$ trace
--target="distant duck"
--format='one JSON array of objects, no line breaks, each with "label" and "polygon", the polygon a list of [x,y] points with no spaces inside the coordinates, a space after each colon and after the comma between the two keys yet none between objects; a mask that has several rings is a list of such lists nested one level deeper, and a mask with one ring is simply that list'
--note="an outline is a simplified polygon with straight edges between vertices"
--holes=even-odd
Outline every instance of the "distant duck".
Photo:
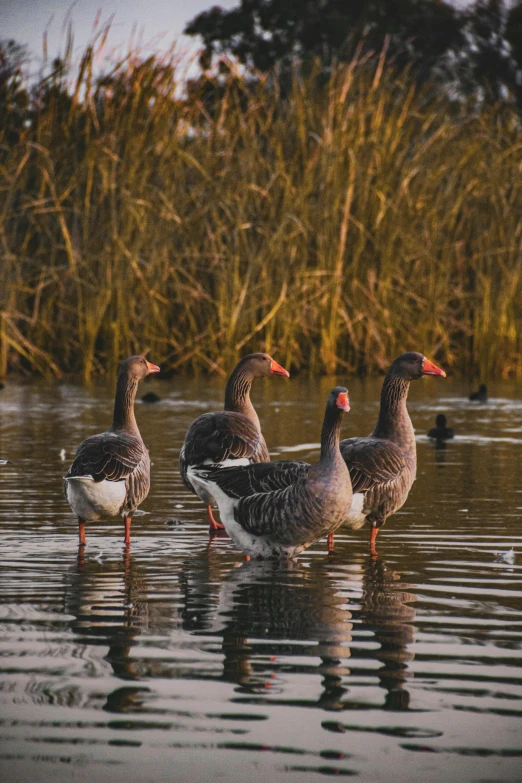
[{"label": "distant duck", "polygon": [[472,392],[469,396],[469,400],[474,401],[478,401],[485,404],[488,400],[488,395],[487,388],[486,384],[480,384],[478,391]]},{"label": "distant duck", "polygon": [[335,387],[328,396],[321,435],[321,454],[319,462],[313,465],[291,461],[261,463],[237,467],[222,467],[214,465],[189,468],[189,476],[195,485],[201,483],[216,500],[228,535],[247,556],[266,558],[273,557],[293,557],[316,541],[334,532],[348,517],[352,499],[352,490],[349,473],[339,448],[341,419],[343,412],[350,410],[347,388]]},{"label": "distant duck", "polygon": [[191,482],[190,467],[208,464],[219,464],[226,461],[228,465],[269,462],[270,458],[266,444],[261,431],[259,419],[250,399],[250,390],[254,379],[271,375],[289,377],[289,373],[270,356],[264,353],[256,353],[245,356],[241,359],[229,377],[225,392],[225,402],[223,411],[202,414],[189,427],[179,456],[180,474],[187,488],[196,494],[206,505],[211,530],[223,530],[223,525],[215,520],[212,512],[213,496],[199,483],[197,487]]},{"label": "distant duck", "polygon": [[428,431],[428,437],[438,440],[445,440],[454,438],[454,433],[453,429],[446,427],[447,421],[445,414],[438,414],[436,418],[436,423],[434,427]]},{"label": "distant duck", "polygon": [[147,403],[155,403],[161,401],[161,397],[153,391],[149,391],[141,397],[141,401]]},{"label": "distant duck", "polygon": [[0,465],[2,465],[9,464],[9,460],[1,459],[0,460]]},{"label": "distant duck", "polygon": [[159,367],[146,361],[143,356],[132,356],[121,363],[118,374],[112,426],[107,432],[88,437],[79,446],[73,463],[64,479],[64,492],[67,500],[78,518],[80,546],[85,544],[85,522],[95,521],[104,516],[113,517],[121,515],[125,522],[125,543],[130,543],[130,529],[132,516],[138,507],[148,495],[150,484],[150,461],[148,452],[141,437],[134,414],[134,406],[139,380],[151,373],[159,372]]}]

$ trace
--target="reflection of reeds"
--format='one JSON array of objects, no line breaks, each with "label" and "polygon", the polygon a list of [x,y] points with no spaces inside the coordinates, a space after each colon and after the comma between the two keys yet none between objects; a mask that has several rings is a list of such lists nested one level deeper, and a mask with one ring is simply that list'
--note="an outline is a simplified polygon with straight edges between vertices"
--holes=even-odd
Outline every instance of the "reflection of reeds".
[{"label": "reflection of reeds", "polygon": [[447,100],[369,63],[338,66],[327,86],[318,87],[315,77],[295,79],[284,101],[270,80],[248,89],[239,77],[229,77],[210,109],[203,90],[184,101],[176,97],[177,69],[169,60],[126,60],[106,80],[95,79],[90,48],[80,64],[76,85],[66,91],[59,79],[40,88],[39,110],[14,142],[0,137],[0,212],[2,219],[0,285],[0,375],[20,361],[37,372],[82,371],[85,377],[146,346],[158,361],[180,369],[229,367],[240,353],[261,347],[276,352],[283,364],[313,372],[382,368],[405,348],[420,348],[464,369],[522,376],[522,177],[522,149],[517,121],[505,111],[486,108],[477,112],[451,107]]}]

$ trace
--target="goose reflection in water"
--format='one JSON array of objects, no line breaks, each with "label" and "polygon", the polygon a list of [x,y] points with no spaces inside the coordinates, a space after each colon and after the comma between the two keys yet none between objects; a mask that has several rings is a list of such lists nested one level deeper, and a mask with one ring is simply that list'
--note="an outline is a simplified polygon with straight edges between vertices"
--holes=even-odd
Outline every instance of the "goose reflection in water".
[{"label": "goose reflection in water", "polygon": [[[324,678],[322,700],[339,699],[344,691],[340,686],[342,678],[350,672],[341,660],[350,656],[351,616],[327,574],[318,575],[296,561],[249,561],[219,576],[220,583],[212,597],[207,592],[208,585],[217,582],[201,572],[202,563],[197,569],[187,560],[184,578],[181,582],[185,600],[183,628],[200,637],[221,637],[220,653],[223,657],[222,679],[237,684],[242,694],[278,693],[281,689],[285,670],[294,673],[318,673],[316,662],[302,662],[303,658],[321,658],[319,669]],[[208,551],[208,567],[211,572],[215,556],[210,547]],[[301,657],[299,664],[286,662],[285,657]]]},{"label": "goose reflection in water", "polygon": [[[212,548],[186,560],[179,575],[179,601],[155,602],[154,616],[149,616],[145,567],[138,567],[127,547],[121,560],[91,561],[81,547],[75,569],[69,573],[65,596],[65,611],[74,617],[71,626],[76,635],[79,654],[95,666],[100,664],[98,656],[88,654],[91,645],[106,645],[109,649],[103,660],[109,663],[116,678],[128,682],[109,693],[103,706],[107,712],[124,713],[147,711],[147,695],[157,678],[219,679],[235,684],[239,693],[257,699],[266,697],[281,704],[337,711],[370,706],[356,695],[357,683],[351,684],[350,664],[359,676],[376,677],[385,692],[384,709],[408,710],[409,694],[405,687],[409,677],[408,664],[414,658],[408,647],[414,640],[414,610],[410,603],[416,599],[399,575],[378,558],[346,564],[346,557],[338,565],[327,562],[246,562],[238,566],[225,560]],[[223,666],[219,670],[207,663],[196,670],[188,658],[187,669],[178,657],[174,663],[168,649],[177,643],[169,633],[176,628],[194,639],[192,647],[219,654]],[[163,637],[164,657],[131,656],[131,650],[140,635],[149,632]],[[311,692],[310,676],[320,677],[320,688]],[[367,649],[368,631],[380,647]],[[364,663],[371,660],[381,662],[378,670]],[[145,677],[150,687],[137,685]]]},{"label": "goose reflection in water", "polygon": [[[260,563],[247,563],[232,574],[222,592],[218,613],[227,620],[223,629],[224,678],[239,684],[245,692],[259,689],[260,685],[275,695],[284,692],[285,671],[303,674],[321,674],[323,691],[318,702],[324,707],[333,709],[345,691],[341,684],[344,677],[350,674],[345,662],[350,655],[349,644],[352,638],[352,616],[330,579],[317,579],[317,575],[298,563],[274,564],[268,570]],[[261,665],[251,662],[251,656],[264,656],[266,663]],[[290,664],[285,661],[287,657],[299,657],[299,662]],[[310,700],[304,699],[303,706],[310,705]],[[318,657],[321,662],[318,667],[315,661]],[[236,670],[241,676],[235,680]]]},{"label": "goose reflection in water", "polygon": [[[406,649],[414,640],[413,622],[415,611],[409,604],[416,597],[405,589],[410,587],[399,582],[400,575],[387,567],[384,561],[374,558],[367,566],[355,565],[351,569],[333,570],[324,564],[311,563],[310,568],[299,562],[273,563],[250,561],[232,570],[220,586],[217,602],[199,594],[193,577],[184,579],[185,587],[190,583],[191,588],[186,597],[183,628],[199,636],[220,636],[222,640],[220,653],[223,657],[222,679],[238,685],[240,694],[266,695],[282,704],[316,707],[334,711],[352,708],[355,702],[347,698],[350,673],[351,643],[369,629],[380,646],[378,650],[357,650],[357,658],[374,657],[383,664],[377,674],[381,687],[386,688],[385,709],[408,709],[409,696],[404,687],[409,675],[406,667],[414,655]],[[285,697],[286,677],[294,674],[321,674],[322,691],[317,699]]]},{"label": "goose reflection in water", "polygon": [[400,573],[389,569],[381,558],[371,560],[364,576],[360,616],[362,627],[372,631],[375,639],[381,645],[375,656],[384,666],[377,671],[381,687],[387,691],[384,708],[392,710],[407,710],[409,706],[409,693],[403,686],[412,675],[408,670],[408,664],[414,659],[414,654],[407,648],[414,643],[414,630],[415,608],[410,604],[416,600],[415,594],[410,591],[412,585],[405,583],[400,583]]},{"label": "goose reflection in water", "polygon": [[[142,675],[129,653],[136,639],[148,626],[148,607],[145,581],[130,552],[130,547],[126,544],[121,560],[100,561],[89,559],[84,547],[79,547],[76,567],[69,573],[65,593],[65,611],[75,618],[70,625],[84,647],[79,652],[87,658],[89,646],[108,645],[109,649],[104,659],[109,663],[115,676],[123,680],[139,680]],[[143,693],[149,692],[148,688],[129,686],[119,688],[108,694],[104,707],[105,711],[121,713],[139,709]]]}]

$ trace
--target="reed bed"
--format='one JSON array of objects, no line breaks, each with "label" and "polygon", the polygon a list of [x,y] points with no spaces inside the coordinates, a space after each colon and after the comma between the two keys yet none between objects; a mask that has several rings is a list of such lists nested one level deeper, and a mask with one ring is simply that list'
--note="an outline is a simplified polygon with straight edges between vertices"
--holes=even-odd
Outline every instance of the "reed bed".
[{"label": "reed bed", "polygon": [[94,76],[92,48],[87,50],[74,79],[56,76],[37,87],[18,134],[0,131],[0,375],[12,370],[55,375],[73,371],[88,377],[112,368],[124,356],[150,348],[152,359],[175,371],[227,371],[240,354],[262,349],[275,354],[286,367],[317,374],[381,371],[402,350],[419,349],[459,373],[522,378],[522,139],[519,117],[504,108],[457,105],[428,85],[420,88],[378,58],[336,67],[328,81],[296,76],[281,96],[275,74],[251,84],[230,70],[205,86],[218,87],[211,102],[204,85],[180,99],[180,73],[173,58],[126,58],[107,77]]}]

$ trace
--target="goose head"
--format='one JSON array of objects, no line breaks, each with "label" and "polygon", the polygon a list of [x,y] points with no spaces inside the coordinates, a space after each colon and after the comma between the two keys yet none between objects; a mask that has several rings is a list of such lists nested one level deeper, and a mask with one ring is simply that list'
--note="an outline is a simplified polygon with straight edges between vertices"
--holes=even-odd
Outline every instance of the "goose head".
[{"label": "goose head", "polygon": [[265,353],[255,353],[243,357],[237,365],[237,369],[249,375],[253,378],[266,377],[273,375],[285,377],[289,377],[289,372],[280,365],[269,355]]},{"label": "goose head", "polygon": [[438,367],[421,353],[413,352],[405,352],[393,361],[391,368],[394,374],[407,381],[411,381],[419,379],[425,375],[435,375],[445,377],[446,375],[445,371]]},{"label": "goose head", "polygon": [[350,411],[349,395],[348,391],[345,387],[337,386],[339,387],[334,387],[330,393],[328,403],[331,408],[335,407],[344,412]]},{"label": "goose head", "polygon": [[119,374],[124,374],[128,377],[137,380],[139,380],[152,373],[160,372],[160,367],[149,362],[141,355],[131,356],[120,363]]}]

